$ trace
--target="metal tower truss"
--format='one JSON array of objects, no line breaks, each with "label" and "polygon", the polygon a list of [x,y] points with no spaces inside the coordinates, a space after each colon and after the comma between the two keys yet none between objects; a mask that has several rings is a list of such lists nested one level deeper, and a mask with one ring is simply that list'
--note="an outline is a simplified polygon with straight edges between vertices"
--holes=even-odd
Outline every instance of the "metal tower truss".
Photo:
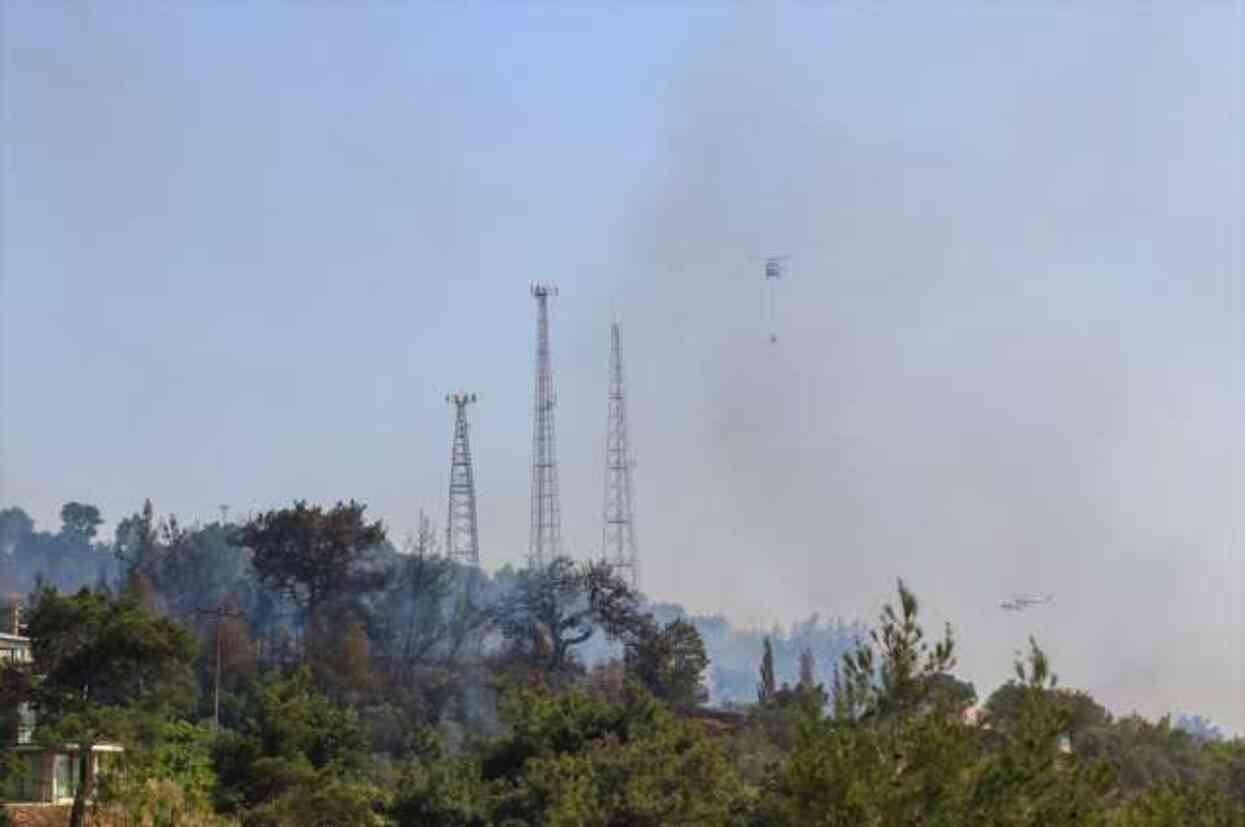
[{"label": "metal tower truss", "polygon": [[530,289],[538,307],[531,486],[531,513],[528,564],[532,567],[543,567],[560,556],[560,512],[556,452],[554,411],[556,399],[553,389],[549,339],[548,298],[557,295],[557,287],[535,283]]},{"label": "metal tower truss", "polygon": [[474,569],[480,566],[475,491],[467,415],[467,406],[476,402],[476,394],[457,393],[446,396],[447,402],[455,405],[456,413],[452,451],[446,531],[446,556]]},{"label": "metal tower truss", "polygon": [[611,330],[610,372],[606,445],[606,470],[604,492],[602,558],[634,588],[639,588],[638,557],[634,520],[632,493],[632,462],[628,433],[619,323],[612,323]]}]

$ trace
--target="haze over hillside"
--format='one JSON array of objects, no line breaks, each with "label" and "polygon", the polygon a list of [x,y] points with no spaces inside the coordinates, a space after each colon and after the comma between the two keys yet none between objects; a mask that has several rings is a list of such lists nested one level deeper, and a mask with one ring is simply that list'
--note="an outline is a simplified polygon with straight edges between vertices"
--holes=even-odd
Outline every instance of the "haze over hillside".
[{"label": "haze over hillside", "polygon": [[[553,339],[566,550],[594,557],[600,534],[609,320],[623,320],[644,588],[651,596],[761,627],[810,615],[871,620],[902,575],[941,621],[969,630],[960,671],[981,686],[994,686],[1028,634],[1036,632],[1066,678],[1115,710],[1194,711],[1245,732],[1244,335],[1242,331],[1242,10],[1240,4],[1048,11],[985,7],[971,14],[919,9],[884,15],[866,8],[427,8],[414,6],[133,9],[6,4],[0,43],[0,506],[22,505],[49,531],[66,499],[95,502],[114,520],[153,496],[161,513],[210,520],[221,502],[240,510],[359,497],[400,536],[444,508],[451,422],[445,392],[471,390],[482,553],[487,568],[522,563],[527,537],[533,318],[528,282],[554,280]],[[767,342],[759,255],[793,256],[777,297],[778,343]],[[1055,592],[1055,604],[1012,616],[997,601],[1016,591]]]}]

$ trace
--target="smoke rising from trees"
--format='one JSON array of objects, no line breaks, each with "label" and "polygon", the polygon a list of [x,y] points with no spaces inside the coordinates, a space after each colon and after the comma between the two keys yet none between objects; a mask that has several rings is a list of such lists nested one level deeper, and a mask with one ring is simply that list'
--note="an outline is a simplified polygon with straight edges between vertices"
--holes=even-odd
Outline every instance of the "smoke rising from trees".
[{"label": "smoke rising from trees", "polygon": [[[527,516],[531,335],[529,280],[559,281],[553,336],[568,551],[590,558],[598,535],[608,320],[616,312],[627,326],[629,399],[644,583],[654,598],[762,628],[810,616],[868,617],[900,573],[947,618],[980,631],[962,666],[978,682],[1033,632],[1110,707],[1157,713],[1190,704],[1241,731],[1242,443],[1240,10],[1231,8],[908,10],[900,17],[860,7],[613,12],[607,27],[585,10],[492,11],[497,23],[446,12],[191,8],[133,13],[35,6],[6,9],[1,98],[6,156],[0,321],[2,505],[25,504],[46,528],[68,496],[120,515],[150,493],[181,516],[352,494],[401,531],[445,489],[446,390],[469,384],[482,395],[475,431],[485,564],[519,563]],[[778,344],[765,342],[758,255],[793,254],[777,299]],[[1057,594],[1053,606],[1001,619],[998,598],[1030,589]]]}]

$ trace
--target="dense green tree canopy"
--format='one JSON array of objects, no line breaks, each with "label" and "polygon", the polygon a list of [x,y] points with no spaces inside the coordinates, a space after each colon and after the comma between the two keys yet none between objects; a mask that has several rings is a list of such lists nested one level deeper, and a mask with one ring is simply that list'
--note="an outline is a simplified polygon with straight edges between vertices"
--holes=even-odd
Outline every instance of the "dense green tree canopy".
[{"label": "dense green tree canopy", "polygon": [[194,696],[190,666],[196,646],[187,630],[168,620],[150,615],[128,596],[115,597],[104,591],[83,590],[67,597],[49,588],[39,593],[28,619],[28,634],[33,638],[34,670],[40,676],[35,697],[42,722],[49,724],[101,708],[151,704],[183,708]]},{"label": "dense green tree canopy", "polygon": [[653,621],[640,625],[627,642],[625,664],[628,675],[636,680],[657,698],[677,708],[693,708],[707,701],[708,695],[703,683],[703,675],[709,663],[702,638],[693,625],[681,619],[676,619],[662,626]]},{"label": "dense green tree canopy", "polygon": [[253,566],[260,580],[266,585],[284,592],[311,616],[329,597],[352,590],[366,590],[379,584],[361,572],[358,565],[368,551],[385,540],[385,529],[380,521],[368,523],[364,518],[365,506],[352,500],[327,510],[298,500],[293,507],[262,513],[241,527],[235,541],[251,549]]},{"label": "dense green tree canopy", "polygon": [[0,510],[0,553],[9,554],[34,531],[34,523],[27,513],[19,508],[11,507]]},{"label": "dense green tree canopy", "polygon": [[66,535],[86,543],[93,539],[99,526],[103,521],[98,508],[92,505],[75,502],[70,502],[63,506],[60,513],[62,521],[62,532]]},{"label": "dense green tree canopy", "polygon": [[[538,570],[469,571],[440,555],[430,531],[404,555],[392,548],[355,502],[330,509],[299,503],[245,523],[182,526],[173,516],[157,520],[151,503],[121,523],[113,545],[93,541],[97,511],[68,503],[63,531],[48,535],[11,509],[0,515],[0,528],[24,577],[35,571],[55,582],[83,581],[97,560],[121,557],[120,596],[103,587],[67,594],[45,587],[28,598],[36,664],[0,667],[0,709],[31,702],[41,715],[36,734],[43,742],[121,740],[127,752],[99,786],[100,801],[135,823],[229,824],[236,827],[460,825],[473,827],[703,825],[842,825],[1131,827],[1245,824],[1245,741],[1217,736],[1212,726],[1112,715],[1086,693],[1059,686],[1036,641],[975,715],[976,687],[955,675],[957,636],[926,637],[918,600],[903,582],[873,629],[810,622],[787,633],[736,635],[727,626],[647,602],[605,565],[558,560]],[[706,675],[721,688],[707,642],[751,647],[750,661],[733,681],[757,702],[707,708]],[[211,692],[220,668],[221,730],[213,729]],[[18,766],[5,752],[0,755],[0,790]],[[834,663],[830,692],[817,665]],[[199,609],[227,607],[219,622]]]},{"label": "dense green tree canopy", "polygon": [[[35,677],[30,686],[30,701],[39,715],[35,735],[46,743],[75,743],[86,749],[104,740],[125,738],[180,710],[187,710],[195,692],[191,667],[195,646],[187,630],[168,620],[150,615],[129,594],[117,598],[106,592],[85,590],[66,597],[47,587],[38,594],[27,628],[33,640],[34,662],[31,669]],[[89,792],[84,761],[72,813],[72,827],[83,824],[85,797]]]}]

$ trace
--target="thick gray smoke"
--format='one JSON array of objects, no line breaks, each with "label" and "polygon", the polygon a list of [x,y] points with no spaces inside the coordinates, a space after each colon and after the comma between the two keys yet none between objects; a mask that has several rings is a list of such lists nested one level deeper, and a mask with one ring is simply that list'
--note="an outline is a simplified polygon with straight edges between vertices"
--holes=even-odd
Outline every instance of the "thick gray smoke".
[{"label": "thick gray smoke", "polygon": [[[1118,711],[1163,712],[1193,702],[1213,717],[1244,729],[1242,503],[1241,160],[1240,34],[1231,14],[1109,20],[1072,13],[1026,20],[982,15],[904,21],[863,13],[825,15],[815,37],[800,34],[806,16],[743,14],[732,29],[701,41],[669,104],[660,182],[634,205],[618,292],[633,333],[628,343],[644,429],[634,438],[643,459],[641,509],[646,525],[646,580],[657,591],[761,621],[814,609],[871,619],[899,575],[907,579],[937,623],[946,618],[963,631],[962,666],[982,690],[998,684],[1030,632],[1048,647],[1065,682],[1088,689]],[[766,343],[759,255],[792,253],[790,272],[777,294],[778,343]],[[1054,592],[1055,604],[1010,616],[996,605],[1011,592]],[[902,75],[887,62],[899,50],[916,50]]]}]

